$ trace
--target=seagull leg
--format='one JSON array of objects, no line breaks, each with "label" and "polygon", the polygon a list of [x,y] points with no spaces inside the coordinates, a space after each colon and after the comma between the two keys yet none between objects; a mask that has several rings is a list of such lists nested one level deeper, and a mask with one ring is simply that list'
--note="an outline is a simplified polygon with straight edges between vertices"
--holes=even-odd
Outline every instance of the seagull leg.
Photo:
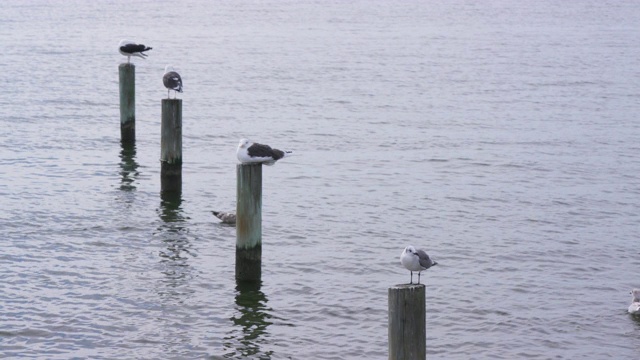
[{"label": "seagull leg", "polygon": [[418,275],[419,279],[418,280],[418,284],[420,284],[420,278],[421,272],[419,272]]},{"label": "seagull leg", "polygon": [[410,273],[411,275],[410,284],[412,284],[412,277],[413,273],[411,270]]}]

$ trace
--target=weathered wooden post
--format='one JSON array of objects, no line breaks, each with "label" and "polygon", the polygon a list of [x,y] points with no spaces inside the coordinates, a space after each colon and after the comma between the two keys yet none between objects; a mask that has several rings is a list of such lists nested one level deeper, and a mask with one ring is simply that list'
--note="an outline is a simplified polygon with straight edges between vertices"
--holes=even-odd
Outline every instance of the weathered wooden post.
[{"label": "weathered wooden post", "polygon": [[181,191],[182,167],[182,99],[162,99],[161,126],[161,191]]},{"label": "weathered wooden post", "polygon": [[130,142],[135,142],[135,65],[132,63],[123,63],[119,65],[119,85],[120,107],[121,142],[125,143]]},{"label": "weathered wooden post", "polygon": [[418,359],[422,360],[426,359],[426,319],[425,296],[425,286],[422,284],[401,284],[389,288],[388,295],[388,328],[389,360],[413,360]]},{"label": "weathered wooden post", "polygon": [[237,164],[237,188],[236,231],[236,280],[240,281],[257,282],[261,281],[261,216],[262,194],[262,164],[259,163],[255,164]]}]

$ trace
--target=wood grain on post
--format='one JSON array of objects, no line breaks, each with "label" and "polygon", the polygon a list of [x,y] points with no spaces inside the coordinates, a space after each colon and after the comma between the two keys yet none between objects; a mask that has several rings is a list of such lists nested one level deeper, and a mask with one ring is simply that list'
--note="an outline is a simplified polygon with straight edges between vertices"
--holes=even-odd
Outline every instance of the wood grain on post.
[{"label": "wood grain on post", "polygon": [[237,164],[237,198],[236,221],[236,279],[239,281],[260,282],[261,278],[261,219],[262,191],[262,164]]},{"label": "wood grain on post", "polygon": [[182,167],[182,99],[162,99],[161,144],[161,191],[181,191]]},{"label": "wood grain on post", "polygon": [[403,284],[390,287],[388,291],[388,328],[389,360],[426,360],[426,319],[425,296],[425,286],[422,284]]},{"label": "wood grain on post", "polygon": [[120,107],[121,142],[126,143],[135,142],[135,65],[132,63],[124,63],[119,65],[119,85]]}]

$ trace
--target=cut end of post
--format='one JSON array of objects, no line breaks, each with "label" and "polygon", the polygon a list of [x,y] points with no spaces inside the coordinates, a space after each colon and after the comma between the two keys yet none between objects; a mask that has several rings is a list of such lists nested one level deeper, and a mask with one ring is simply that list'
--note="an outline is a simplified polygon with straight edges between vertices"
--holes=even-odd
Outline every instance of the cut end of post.
[{"label": "cut end of post", "polygon": [[396,284],[398,285],[391,286],[390,289],[403,290],[420,290],[418,289],[423,288],[426,286],[423,284]]},{"label": "cut end of post", "polygon": [[123,68],[134,69],[135,67],[136,66],[132,63],[121,63],[119,66],[119,68]]}]

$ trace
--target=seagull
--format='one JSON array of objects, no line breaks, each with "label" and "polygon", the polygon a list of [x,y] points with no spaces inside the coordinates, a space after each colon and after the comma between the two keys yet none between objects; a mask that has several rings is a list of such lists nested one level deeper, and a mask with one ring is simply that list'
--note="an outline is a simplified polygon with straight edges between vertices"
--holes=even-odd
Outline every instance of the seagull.
[{"label": "seagull", "polygon": [[[182,80],[179,74],[175,72],[173,66],[167,65],[165,68],[165,72],[163,78],[163,82],[164,86],[168,89],[168,98],[170,98],[169,95],[170,90],[174,90],[177,97],[177,92],[182,93]],[[174,95],[174,99],[176,98]]]},{"label": "seagull", "polygon": [[413,271],[417,271],[419,276],[418,280],[418,284],[420,284],[420,272],[426,270],[435,265],[437,265],[437,262],[431,260],[425,251],[420,249],[416,250],[415,247],[410,245],[405,248],[400,257],[401,264],[411,272],[411,277],[410,284],[414,284],[412,282]]},{"label": "seagull", "polygon": [[284,151],[272,148],[270,146],[252,142],[247,139],[241,139],[237,149],[237,157],[240,162],[244,164],[249,163],[263,163],[266,165],[273,165],[277,160],[291,155],[293,151]]},{"label": "seagull", "polygon": [[142,44],[138,44],[130,40],[122,39],[119,44],[119,51],[122,55],[127,56],[128,60],[127,63],[130,63],[130,56],[135,56],[143,58],[143,59],[147,57],[147,54],[144,54],[144,52],[152,49],[151,47],[148,47]]},{"label": "seagull", "polygon": [[631,304],[628,309],[628,312],[633,315],[640,315],[640,289],[633,289],[630,293],[633,297],[632,303]]},{"label": "seagull", "polygon": [[224,224],[236,224],[236,214],[231,212],[213,211],[212,210],[213,215],[220,219]]}]

